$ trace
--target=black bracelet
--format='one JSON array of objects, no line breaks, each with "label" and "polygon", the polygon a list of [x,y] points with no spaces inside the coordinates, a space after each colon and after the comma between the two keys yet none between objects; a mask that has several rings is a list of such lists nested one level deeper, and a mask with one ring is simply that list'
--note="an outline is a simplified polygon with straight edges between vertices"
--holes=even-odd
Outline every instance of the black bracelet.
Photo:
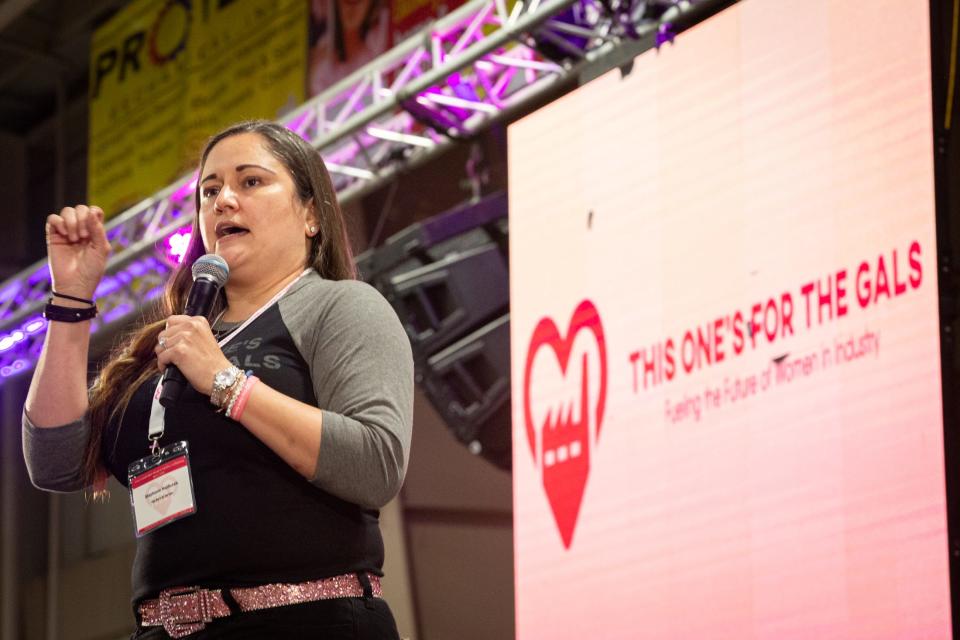
[{"label": "black bracelet", "polygon": [[95,304],[94,301],[73,296],[59,293],[51,289],[52,296],[58,297],[72,301],[85,303],[91,305],[91,306]]},{"label": "black bracelet", "polygon": [[97,317],[98,311],[96,305],[85,308],[76,308],[57,305],[50,302],[44,308],[43,317],[49,321],[75,323],[82,322]]}]

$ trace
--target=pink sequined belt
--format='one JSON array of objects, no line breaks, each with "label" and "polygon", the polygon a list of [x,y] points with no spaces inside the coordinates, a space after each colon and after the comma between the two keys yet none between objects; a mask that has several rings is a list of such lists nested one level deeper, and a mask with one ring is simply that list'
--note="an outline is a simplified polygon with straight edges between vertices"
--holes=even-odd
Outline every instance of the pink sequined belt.
[{"label": "pink sequined belt", "polygon": [[[321,580],[294,584],[270,584],[257,587],[237,588],[226,590],[191,587],[173,588],[162,591],[157,599],[144,601],[139,606],[142,627],[162,626],[171,637],[180,638],[201,630],[214,619],[226,617],[238,611],[244,612],[329,599],[364,596],[364,588],[356,574],[346,574]],[[374,597],[382,597],[379,576],[367,574]],[[228,601],[232,601],[235,605],[232,611]]]}]

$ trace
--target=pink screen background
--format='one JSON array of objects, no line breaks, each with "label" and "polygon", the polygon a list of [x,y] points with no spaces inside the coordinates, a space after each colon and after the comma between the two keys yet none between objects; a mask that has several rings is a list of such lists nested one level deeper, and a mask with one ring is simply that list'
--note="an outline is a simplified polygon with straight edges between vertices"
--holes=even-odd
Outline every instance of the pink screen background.
[{"label": "pink screen background", "polygon": [[[628,78],[614,71],[509,127],[516,613],[517,638],[945,638],[951,635],[939,361],[928,11],[925,2],[824,0],[746,0],[677,37],[676,44],[639,56]],[[683,338],[713,326],[722,337],[709,362],[683,370]],[[746,334],[741,351],[734,350],[737,312],[742,333],[756,320],[756,343]],[[667,340],[674,341],[674,373],[668,380],[662,355]],[[781,321],[789,314],[790,331],[763,315],[771,298]],[[642,358],[655,360],[659,369],[644,376]]]}]

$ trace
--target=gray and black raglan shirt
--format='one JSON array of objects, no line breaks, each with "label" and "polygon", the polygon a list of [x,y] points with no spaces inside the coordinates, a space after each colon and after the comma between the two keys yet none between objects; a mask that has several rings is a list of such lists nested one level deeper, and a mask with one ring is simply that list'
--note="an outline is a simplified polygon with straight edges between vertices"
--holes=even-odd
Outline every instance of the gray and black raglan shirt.
[{"label": "gray and black raglan shirt", "polygon": [[[376,511],[398,492],[407,466],[412,426],[413,365],[409,342],[392,308],[375,289],[359,281],[327,281],[312,271],[223,347],[226,357],[277,391],[322,409],[322,437],[316,476],[308,482],[241,425],[216,412],[207,397],[188,387],[177,406],[167,410],[162,445],[182,440],[188,441],[197,513],[138,538],[133,580],[135,601],[154,596],[164,588],[189,585],[223,587],[304,581],[363,570],[381,573],[384,549]],[[61,427],[40,429],[24,421],[24,451],[32,480],[41,488],[66,491],[82,488],[78,469],[90,427],[82,421]],[[147,454],[147,426],[156,377],[137,390],[120,424],[107,425],[102,452],[108,470],[125,485],[127,464]]]}]

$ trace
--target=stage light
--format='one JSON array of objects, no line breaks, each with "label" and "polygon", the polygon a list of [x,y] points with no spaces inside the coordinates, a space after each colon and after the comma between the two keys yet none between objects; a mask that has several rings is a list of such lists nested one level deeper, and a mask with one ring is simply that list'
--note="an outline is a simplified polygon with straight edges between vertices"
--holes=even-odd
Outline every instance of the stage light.
[{"label": "stage light", "polygon": [[17,281],[13,281],[0,292],[0,302],[5,302],[11,299],[19,292],[21,288],[21,284]]},{"label": "stage light", "polygon": [[368,127],[366,131],[369,135],[386,140],[394,141],[427,148],[435,146],[435,142],[429,138],[421,136],[402,133],[374,127]]},{"label": "stage light", "polygon": [[23,325],[23,331],[30,335],[35,334],[43,330],[46,326],[46,320],[41,317],[37,317],[32,319]]},{"label": "stage light", "polygon": [[192,196],[195,191],[199,177],[197,173],[194,173],[191,178],[174,191],[171,198],[174,202],[178,202]]},{"label": "stage light", "polygon": [[22,359],[18,359],[9,365],[0,368],[0,376],[4,377],[8,377],[26,369],[29,363],[28,361]]},{"label": "stage light", "polygon": [[108,324],[117,319],[122,317],[133,310],[133,306],[128,303],[122,303],[102,315],[103,323]]},{"label": "stage light", "polygon": [[24,340],[25,334],[21,331],[17,330],[10,334],[3,336],[0,340],[0,353],[8,351]]},{"label": "stage light", "polygon": [[373,179],[375,176],[374,172],[365,169],[357,168],[328,161],[325,163],[327,168],[331,172],[367,180]]},{"label": "stage light", "polygon": [[102,279],[95,292],[95,298],[101,298],[106,296],[117,290],[120,286],[120,284],[115,276],[107,275]]},{"label": "stage light", "polygon": [[307,139],[305,132],[305,126],[308,122],[311,115],[310,110],[306,108],[303,113],[295,117],[290,121],[284,124],[287,128],[295,133],[302,138]]},{"label": "stage light", "polygon": [[148,301],[152,300],[163,293],[165,287],[162,284],[148,291],[144,296],[144,300]]},{"label": "stage light", "polygon": [[181,263],[191,240],[192,235],[189,227],[185,227],[167,238],[166,242],[167,250],[167,256],[170,261],[177,264]]}]

